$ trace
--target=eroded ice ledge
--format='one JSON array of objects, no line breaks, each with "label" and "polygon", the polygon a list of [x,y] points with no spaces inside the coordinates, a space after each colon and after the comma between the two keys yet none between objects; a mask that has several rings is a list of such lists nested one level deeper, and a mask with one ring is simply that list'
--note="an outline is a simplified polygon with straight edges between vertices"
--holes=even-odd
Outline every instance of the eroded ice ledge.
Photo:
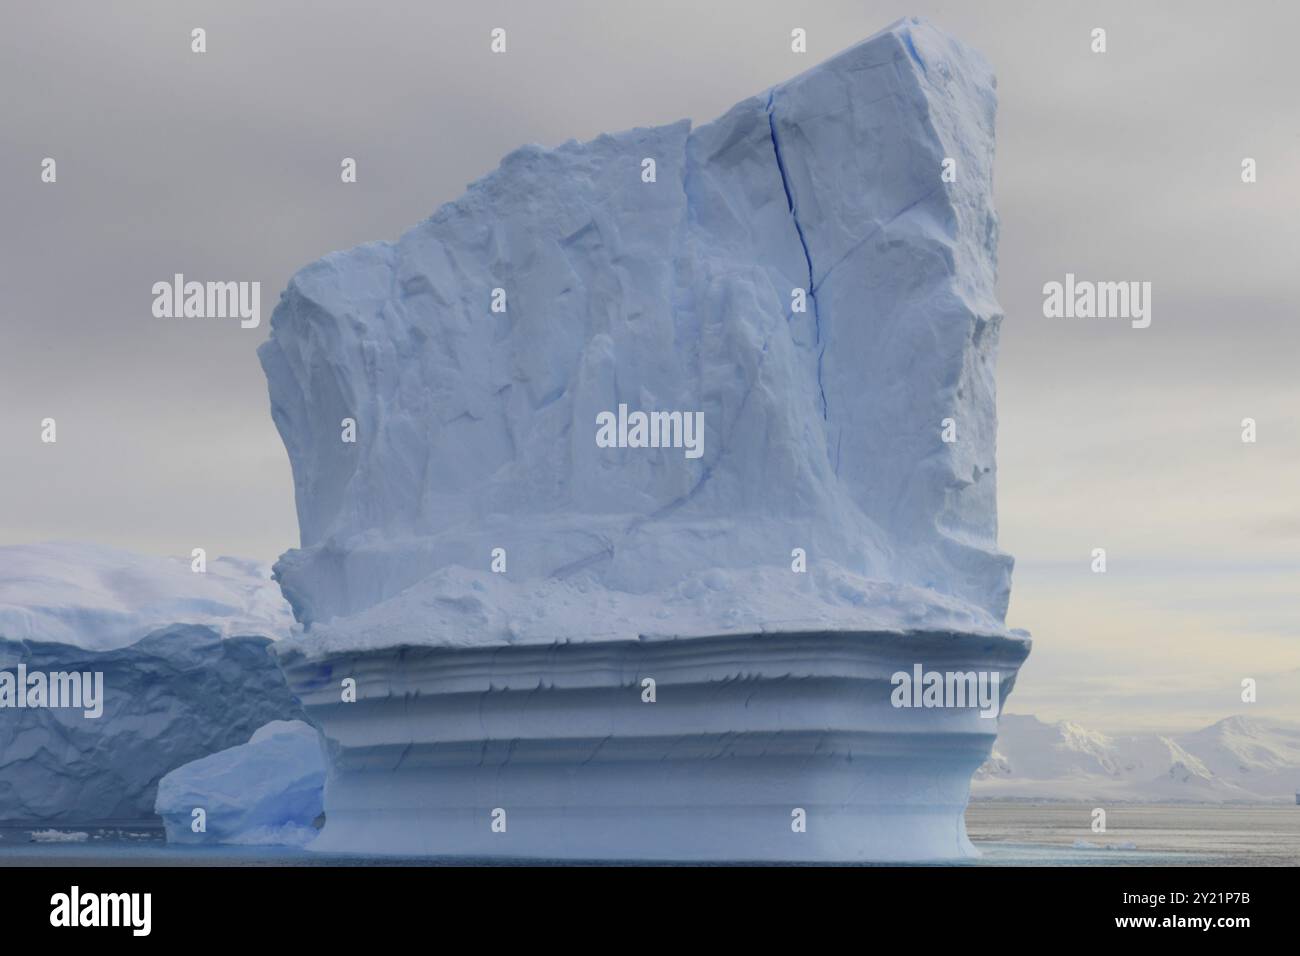
[{"label": "eroded ice ledge", "polygon": [[[990,754],[997,722],[973,709],[897,709],[891,704],[892,676],[906,660],[943,672],[999,671],[1001,705],[1029,648],[1023,639],[928,632],[897,634],[820,632],[657,641],[451,649],[424,646],[356,651],[313,660],[293,651],[280,655],[288,680],[327,741],[326,825],[312,850],[389,854],[570,859],[889,861],[951,859],[974,855],[963,825],[971,775]],[[356,700],[346,703],[339,690],[346,678],[355,681]],[[796,810],[803,813],[805,829],[793,827]]]}]

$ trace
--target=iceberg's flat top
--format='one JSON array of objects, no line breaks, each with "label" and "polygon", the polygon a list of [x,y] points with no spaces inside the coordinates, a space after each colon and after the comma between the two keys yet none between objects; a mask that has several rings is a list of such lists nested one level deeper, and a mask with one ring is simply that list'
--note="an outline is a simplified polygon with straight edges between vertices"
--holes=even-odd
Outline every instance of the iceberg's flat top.
[{"label": "iceberg's flat top", "polygon": [[250,635],[277,639],[286,635],[293,624],[292,616],[266,566],[254,561],[223,557],[208,560],[205,573],[193,572],[189,561],[137,554],[87,543],[62,542],[0,547],[0,639],[53,642],[99,651],[129,646],[155,630],[174,624],[208,625],[223,636]]},{"label": "iceberg's flat top", "polygon": [[[293,641],[304,648],[574,640],[661,633],[695,635],[778,629],[947,629],[1002,632],[1012,560],[996,548],[994,360],[1001,314],[995,298],[997,219],[991,204],[995,82],[983,58],[923,22],[910,19],[693,129],[687,121],[548,148],[526,146],[395,243],[371,243],[306,266],[288,285],[261,350],[275,419],[292,463],[302,544],[276,564],[281,586],[308,632]],[[662,442],[639,445],[634,413],[657,414]]]}]

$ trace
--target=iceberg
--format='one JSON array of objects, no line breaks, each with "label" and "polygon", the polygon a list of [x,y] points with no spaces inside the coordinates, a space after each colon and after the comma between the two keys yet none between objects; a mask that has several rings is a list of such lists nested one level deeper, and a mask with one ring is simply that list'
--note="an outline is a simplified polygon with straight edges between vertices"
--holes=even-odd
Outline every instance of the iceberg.
[{"label": "iceberg", "polygon": [[1000,672],[1000,705],[1029,649],[1028,636],[1004,626],[1012,562],[996,545],[994,365],[1001,314],[995,295],[998,220],[991,201],[996,81],[982,57],[921,20],[906,20],[697,127],[685,121],[546,148],[528,145],[399,239],[329,255],[293,276],[259,353],[292,469],[301,541],[274,568],[301,628],[276,649],[290,683],[327,739],[326,827],[314,847],[369,852],[691,859],[929,859],[971,854],[962,819],[972,774],[990,753],[995,724],[968,708],[900,709],[890,704],[892,674],[913,669]]},{"label": "iceberg", "polygon": [[[205,573],[192,573],[189,563],[86,544],[62,543],[0,547],[0,823],[76,826],[153,821],[156,788],[160,777],[178,766],[240,742],[269,721],[303,716],[268,647],[290,629],[293,619],[264,565],[235,559],[213,559]],[[103,675],[84,684],[102,691],[95,708],[36,705],[38,700],[4,696],[5,677],[44,680],[53,675]]]},{"label": "iceberg", "polygon": [[[317,835],[314,823],[321,813],[324,769],[319,736],[315,728],[301,721],[275,721],[257,730],[247,743],[189,762],[164,776],[158,786],[156,812],[164,821],[168,843],[217,843],[303,846]],[[195,810],[202,810],[203,827],[196,829]]]}]

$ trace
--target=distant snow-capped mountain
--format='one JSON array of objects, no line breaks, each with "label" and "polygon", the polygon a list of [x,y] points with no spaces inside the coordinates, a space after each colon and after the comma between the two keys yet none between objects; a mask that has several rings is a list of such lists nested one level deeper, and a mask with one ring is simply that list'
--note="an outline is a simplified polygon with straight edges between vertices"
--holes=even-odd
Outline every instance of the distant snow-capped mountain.
[{"label": "distant snow-capped mountain", "polygon": [[1099,799],[1150,801],[1232,802],[1291,801],[1300,786],[1300,726],[1239,716],[1229,717],[1199,731],[1175,735],[1143,734],[1112,736],[1087,729],[1069,720],[1048,724],[1032,716],[1005,714],[999,720],[999,736],[989,760],[976,772],[971,791],[974,798]]}]

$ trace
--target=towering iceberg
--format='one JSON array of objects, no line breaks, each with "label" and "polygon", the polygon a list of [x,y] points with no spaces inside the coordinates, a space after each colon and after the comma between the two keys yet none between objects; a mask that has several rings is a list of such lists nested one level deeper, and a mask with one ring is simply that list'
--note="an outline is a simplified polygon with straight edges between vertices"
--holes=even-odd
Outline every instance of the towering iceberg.
[{"label": "towering iceberg", "polygon": [[[1000,315],[994,292],[997,221],[991,202],[995,79],[981,57],[921,21],[904,21],[694,130],[688,120],[546,149],[526,146],[402,238],[331,255],[297,273],[282,297],[261,353],[276,421],[293,467],[301,540],[275,567],[303,631],[279,648],[288,676],[331,743],[326,829],[316,846],[479,853],[845,858],[944,856],[969,851],[959,813],[995,730],[972,712],[901,711],[889,704],[891,674],[918,662],[1001,670],[1005,695],[1029,643],[1003,626],[1012,560],[996,548],[993,367]],[[763,829],[811,804],[821,816],[793,846]],[[506,841],[480,823],[511,800],[526,822]],[[338,686],[355,680],[358,702],[343,702]]]}]

